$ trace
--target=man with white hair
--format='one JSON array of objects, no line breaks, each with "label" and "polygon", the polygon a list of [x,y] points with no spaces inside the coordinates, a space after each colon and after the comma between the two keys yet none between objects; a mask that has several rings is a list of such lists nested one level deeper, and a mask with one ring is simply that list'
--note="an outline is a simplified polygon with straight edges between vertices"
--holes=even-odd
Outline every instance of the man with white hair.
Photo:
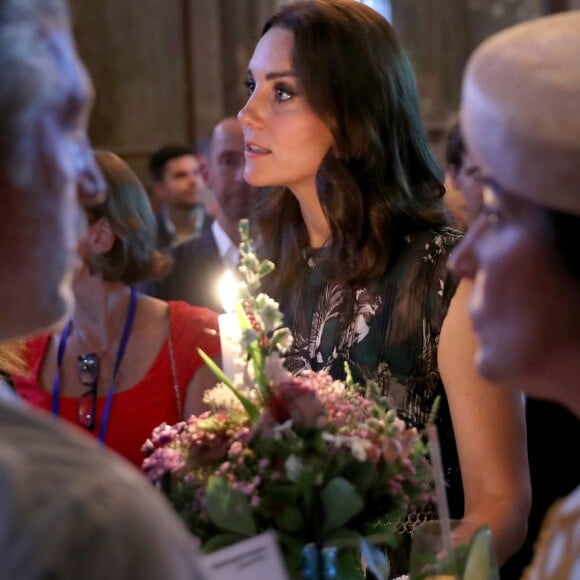
[{"label": "man with white hair", "polygon": [[[577,178],[580,167],[580,10],[527,22],[497,34],[481,45],[470,59],[463,84],[462,123],[467,144],[481,170],[483,206],[464,239],[451,257],[452,266],[459,275],[475,279],[469,310],[480,340],[476,360],[480,372],[488,379],[564,405],[580,418],[580,186]],[[580,578],[580,486],[551,509],[546,519],[527,578],[560,580]],[[577,437],[559,442],[562,449],[553,452],[578,466]],[[557,471],[549,475],[558,479]]]},{"label": "man with white hair", "polygon": [[[3,222],[0,232],[0,304],[0,342],[23,336],[53,324],[67,314],[72,304],[70,281],[77,260],[76,249],[82,222],[78,201],[88,204],[100,201],[104,183],[95,166],[86,133],[91,93],[88,77],[77,56],[71,36],[67,12],[61,0],[2,0],[0,7],[0,203]],[[36,413],[17,400],[4,382],[0,386],[0,578],[9,580],[188,579],[200,578],[193,541],[159,493],[137,472],[81,434]]]}]

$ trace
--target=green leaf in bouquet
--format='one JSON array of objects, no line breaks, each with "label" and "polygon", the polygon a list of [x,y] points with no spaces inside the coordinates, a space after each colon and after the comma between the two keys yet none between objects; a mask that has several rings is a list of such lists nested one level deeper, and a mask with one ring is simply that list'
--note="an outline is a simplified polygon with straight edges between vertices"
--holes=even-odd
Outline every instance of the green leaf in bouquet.
[{"label": "green leaf in bouquet", "polygon": [[356,531],[345,527],[341,527],[324,537],[324,543],[335,546],[339,548],[350,548],[357,549],[359,546],[360,538],[360,534]]},{"label": "green leaf in bouquet", "polygon": [[291,574],[301,570],[302,558],[302,551],[306,541],[302,538],[298,538],[293,534],[288,534],[277,531],[278,541],[283,554],[286,567]]},{"label": "green leaf in bouquet", "polygon": [[208,479],[207,488],[207,506],[208,514],[212,522],[218,527],[223,530],[240,534],[246,536],[251,536],[256,534],[256,528],[251,507],[248,498],[241,493],[231,488],[229,484],[222,478],[216,476],[212,476]]},{"label": "green leaf in bouquet", "polygon": [[295,506],[287,506],[276,518],[277,529],[284,531],[292,532],[298,530],[303,525],[304,521],[302,514]]},{"label": "green leaf in bouquet", "polygon": [[300,491],[296,485],[292,483],[275,483],[269,482],[267,497],[262,500],[267,501],[269,497],[275,502],[282,502],[292,504],[296,502],[299,495]]},{"label": "green leaf in bouquet", "polygon": [[375,465],[369,461],[361,462],[357,460],[353,460],[343,467],[343,474],[347,480],[352,482],[358,492],[362,495],[366,494],[378,480],[378,472]]},{"label": "green leaf in bouquet", "polygon": [[476,531],[471,540],[465,562],[463,580],[499,580],[499,575],[493,546],[491,530],[486,524]]},{"label": "green leaf in bouquet", "polygon": [[364,580],[365,576],[362,571],[360,559],[360,553],[358,549],[347,549],[343,548],[338,550],[337,559],[337,568],[340,580]]},{"label": "green leaf in bouquet", "polygon": [[303,464],[298,479],[295,483],[299,496],[303,499],[305,510],[309,513],[313,510],[314,497],[320,488],[319,477],[320,479],[320,471],[315,464]]},{"label": "green leaf in bouquet", "polygon": [[218,379],[230,389],[245,409],[252,424],[256,423],[260,417],[260,413],[257,407],[244,395],[235,387],[230,378],[225,375],[222,370],[203,350],[198,348],[197,350],[199,355]]},{"label": "green leaf in bouquet", "polygon": [[350,369],[350,366],[346,360],[344,363],[345,380],[345,384],[348,388],[352,388],[351,389],[355,387],[355,383],[353,379],[352,373]]},{"label": "green leaf in bouquet", "polygon": [[247,536],[239,534],[229,533],[222,534],[218,534],[211,537],[208,541],[203,544],[202,549],[204,553],[210,553],[230,546],[234,544],[247,539]]},{"label": "green leaf in bouquet", "polygon": [[337,477],[333,479],[323,488],[321,497],[325,515],[323,533],[325,535],[336,529],[345,525],[348,521],[362,510],[364,506],[363,500],[350,482],[341,477]]}]

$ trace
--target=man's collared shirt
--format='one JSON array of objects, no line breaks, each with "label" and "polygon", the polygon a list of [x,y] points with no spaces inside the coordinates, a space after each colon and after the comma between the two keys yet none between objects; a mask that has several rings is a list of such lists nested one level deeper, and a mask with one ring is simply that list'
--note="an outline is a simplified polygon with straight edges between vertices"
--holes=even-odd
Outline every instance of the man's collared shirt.
[{"label": "man's collared shirt", "polygon": [[190,235],[180,237],[177,232],[174,224],[171,220],[165,207],[161,209],[158,218],[158,248],[163,248],[177,245],[190,239],[196,238],[200,236],[202,231],[205,219],[205,210],[203,204],[198,204],[195,209],[195,217],[193,227]]},{"label": "man's collared shirt", "polygon": [[232,241],[216,219],[211,226],[213,236],[220,256],[228,268],[235,270],[237,268],[239,261],[239,252],[237,246]]}]

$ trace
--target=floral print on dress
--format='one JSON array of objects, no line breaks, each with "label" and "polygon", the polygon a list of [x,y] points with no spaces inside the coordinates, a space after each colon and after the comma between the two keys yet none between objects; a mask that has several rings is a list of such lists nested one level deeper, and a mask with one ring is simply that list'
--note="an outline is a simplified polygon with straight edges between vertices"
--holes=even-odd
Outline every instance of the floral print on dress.
[{"label": "floral print on dress", "polygon": [[[423,429],[430,415],[436,397],[441,394],[441,406],[437,418],[446,474],[450,487],[450,508],[453,517],[460,517],[463,510],[463,497],[459,464],[449,411],[437,363],[438,344],[441,327],[458,282],[446,267],[449,254],[460,238],[461,233],[448,227],[436,230],[416,232],[405,237],[403,246],[384,275],[363,285],[350,285],[333,282],[330,273],[325,267],[323,252],[304,261],[300,291],[301,301],[296,319],[286,310],[286,323],[293,331],[295,340],[286,362],[289,369],[296,372],[305,369],[326,370],[336,379],[344,379],[344,362],[348,363],[354,380],[363,385],[368,381],[375,382],[391,406],[408,425]],[[404,528],[410,530],[419,522],[433,516],[426,512],[414,514]]]}]

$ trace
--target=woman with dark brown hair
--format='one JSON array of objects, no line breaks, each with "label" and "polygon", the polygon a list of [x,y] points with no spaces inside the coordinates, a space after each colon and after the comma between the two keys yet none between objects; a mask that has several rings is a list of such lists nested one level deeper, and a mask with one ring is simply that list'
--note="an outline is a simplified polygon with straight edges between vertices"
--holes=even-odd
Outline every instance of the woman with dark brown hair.
[{"label": "woman with dark brown hair", "polygon": [[73,316],[62,329],[30,339],[25,353],[31,377],[17,378],[15,384],[18,393],[25,399],[83,428],[139,467],[144,457],[140,449],[155,426],[165,421],[171,424],[202,410],[203,390],[215,383],[213,376],[197,354],[197,346],[214,358],[219,354],[219,340],[215,335],[217,315],[210,310],[194,307],[182,302],[165,302],[139,294],[130,286],[151,277],[162,275],[168,268],[167,258],[155,250],[155,220],[144,188],[129,167],[117,156],[108,152],[96,152],[95,158],[107,184],[107,198],[102,204],[87,210],[88,230],[80,244],[81,262],[73,283],[76,306]]},{"label": "woman with dark brown hair", "polygon": [[[473,365],[474,336],[466,312],[467,284],[458,282],[446,269],[447,257],[461,235],[448,227],[448,219],[440,198],[443,192],[442,177],[426,141],[412,68],[390,24],[372,9],[352,0],[311,0],[283,4],[266,23],[248,67],[248,102],[239,113],[246,142],[245,179],[254,186],[274,186],[263,193],[255,216],[261,255],[274,261],[277,268],[267,281],[266,290],[281,303],[295,340],[288,364],[292,370],[328,370],[334,378],[343,378],[345,361],[358,381],[374,380],[406,423],[424,428],[436,396],[443,397],[438,423],[444,447],[452,515],[463,518],[454,534],[466,538],[483,523],[491,525],[499,558],[503,562],[523,541],[530,497],[526,458],[523,403],[519,394],[484,386]],[[430,514],[423,513],[407,523],[408,530]]]}]

